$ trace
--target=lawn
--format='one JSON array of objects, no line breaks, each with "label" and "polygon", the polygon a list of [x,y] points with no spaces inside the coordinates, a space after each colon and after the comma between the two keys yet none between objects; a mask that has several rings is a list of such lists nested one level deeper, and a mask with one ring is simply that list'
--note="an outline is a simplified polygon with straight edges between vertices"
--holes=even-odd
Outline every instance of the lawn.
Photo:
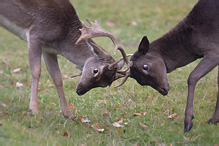
[{"label": "lawn", "polygon": [[[215,108],[218,89],[217,84],[217,69],[215,69],[198,82],[196,89],[194,100],[194,112],[193,129],[188,133],[184,133],[184,113],[186,104],[187,90],[187,79],[190,73],[200,60],[194,62],[169,74],[168,78],[171,88],[170,92],[167,96],[163,96],[150,87],[141,87],[135,80],[129,79],[122,87],[116,88],[112,88],[121,82],[121,80],[115,81],[111,87],[93,89],[82,96],[78,96],[75,91],[76,86],[81,77],[70,79],[71,73],[80,73],[75,65],[71,63],[61,56],[59,56],[59,62],[63,77],[64,89],[71,112],[82,122],[75,122],[64,118],[60,112],[59,99],[51,79],[43,63],[39,87],[38,91],[39,111],[39,115],[33,115],[28,112],[31,83],[31,77],[28,63],[27,44],[4,29],[0,28],[0,138],[0,145],[71,145],[75,144],[102,145],[159,144],[219,144],[219,124],[215,125],[204,124],[213,114]],[[161,36],[174,26],[187,15],[197,1],[198,0],[143,0],[98,0],[94,1],[88,0],[71,0],[77,12],[80,19],[84,21],[87,16],[91,21],[98,20],[99,24],[109,31],[113,33],[122,45],[127,53],[134,53],[142,37],[146,34],[151,42]],[[109,39],[105,38],[94,39],[100,45],[113,56],[113,44]],[[22,87],[15,86],[17,82],[22,83]],[[176,113],[176,116],[172,118],[167,117]],[[118,52],[115,58],[122,56]],[[12,72],[17,68],[19,72]]]}]

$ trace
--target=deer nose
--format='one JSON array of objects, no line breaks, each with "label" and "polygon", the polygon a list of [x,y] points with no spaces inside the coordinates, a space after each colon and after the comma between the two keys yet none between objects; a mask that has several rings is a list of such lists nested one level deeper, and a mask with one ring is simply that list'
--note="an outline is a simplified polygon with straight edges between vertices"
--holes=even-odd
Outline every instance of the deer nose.
[{"label": "deer nose", "polygon": [[82,87],[79,83],[76,89],[76,93],[80,96],[86,93],[86,92],[83,87]]},{"label": "deer nose", "polygon": [[168,94],[168,92],[165,88],[161,88],[159,92],[163,95],[164,95],[164,96]]}]

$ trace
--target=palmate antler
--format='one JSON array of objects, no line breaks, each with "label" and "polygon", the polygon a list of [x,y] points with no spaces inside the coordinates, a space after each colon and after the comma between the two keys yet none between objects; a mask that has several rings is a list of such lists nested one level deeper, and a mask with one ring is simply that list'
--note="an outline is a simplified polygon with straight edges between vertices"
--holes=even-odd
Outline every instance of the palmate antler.
[{"label": "palmate antler", "polygon": [[[105,30],[98,24],[97,20],[95,20],[95,23],[91,22],[87,17],[86,20],[90,25],[90,27],[88,27],[82,22],[83,27],[84,28],[80,29],[81,33],[81,35],[79,39],[77,40],[76,44],[83,40],[87,40],[91,38],[100,37],[105,36],[110,38],[114,44],[115,45],[114,56],[116,53],[118,49],[120,51],[127,66],[126,70],[122,71],[118,71],[118,72],[123,73],[127,72],[131,66],[132,64],[128,59],[124,50],[121,46],[119,46],[115,38],[112,34]],[[118,61],[115,62],[109,65],[109,68],[113,68],[115,66],[120,62]]]}]

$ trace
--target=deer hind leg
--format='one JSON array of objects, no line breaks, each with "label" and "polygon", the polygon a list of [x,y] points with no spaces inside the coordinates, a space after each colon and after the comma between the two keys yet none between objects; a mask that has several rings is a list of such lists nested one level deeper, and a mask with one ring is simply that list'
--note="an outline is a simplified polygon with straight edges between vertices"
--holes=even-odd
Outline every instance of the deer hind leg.
[{"label": "deer hind leg", "polygon": [[56,88],[60,101],[60,103],[63,115],[68,118],[70,118],[74,120],[74,116],[71,113],[68,107],[66,99],[64,94],[62,78],[60,70],[58,64],[57,55],[49,53],[44,51],[43,54],[44,61],[46,65],[48,71],[52,79],[54,84],[55,84]]},{"label": "deer hind leg", "polygon": [[189,132],[193,125],[192,121],[194,117],[193,114],[193,100],[195,87],[197,82],[204,76],[218,65],[218,59],[214,59],[218,57],[217,56],[211,55],[210,56],[206,56],[202,59],[198,65],[192,72],[189,77],[188,82],[188,92],[187,103],[185,113],[184,126],[184,132]]},{"label": "deer hind leg", "polygon": [[215,124],[215,123],[219,122],[219,64],[218,67],[218,90],[217,101],[214,115],[213,116],[208,122],[209,123]]},{"label": "deer hind leg", "polygon": [[31,38],[28,41],[28,48],[29,61],[31,72],[32,79],[31,94],[30,102],[29,107],[30,111],[34,113],[34,114],[38,114],[38,99],[37,101],[38,95],[38,84],[41,72],[41,62],[42,46],[39,40],[38,42],[37,39]]}]

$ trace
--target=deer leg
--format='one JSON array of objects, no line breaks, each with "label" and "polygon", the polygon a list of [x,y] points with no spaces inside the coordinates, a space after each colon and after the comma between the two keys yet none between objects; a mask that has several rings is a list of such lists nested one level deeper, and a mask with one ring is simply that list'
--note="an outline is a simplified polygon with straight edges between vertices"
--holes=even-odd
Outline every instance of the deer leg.
[{"label": "deer leg", "polygon": [[214,124],[218,122],[219,122],[219,65],[218,67],[218,90],[217,101],[214,115],[213,116],[208,122],[210,125],[210,123]]},{"label": "deer leg", "polygon": [[29,106],[29,110],[35,114],[38,114],[38,99],[37,101],[38,95],[38,84],[41,72],[41,62],[42,46],[40,42],[34,39],[28,41],[28,51],[29,61],[31,72],[32,79],[31,94],[30,102]]},{"label": "deer leg", "polygon": [[192,127],[193,125],[192,121],[194,117],[193,114],[193,100],[195,87],[197,82],[204,76],[214,68],[218,65],[218,59],[215,59],[215,57],[212,57],[213,55],[209,57],[207,56],[202,59],[198,65],[192,72],[189,77],[188,82],[188,92],[187,103],[185,112],[184,127],[184,132],[188,132]]},{"label": "deer leg", "polygon": [[54,84],[55,84],[58,95],[60,100],[60,104],[62,111],[62,112],[65,117],[74,119],[74,117],[71,113],[68,107],[66,99],[64,93],[63,87],[63,83],[60,69],[58,65],[57,55],[56,54],[46,53],[48,52],[43,52],[43,55],[44,61],[46,65],[48,71],[52,79]]}]

